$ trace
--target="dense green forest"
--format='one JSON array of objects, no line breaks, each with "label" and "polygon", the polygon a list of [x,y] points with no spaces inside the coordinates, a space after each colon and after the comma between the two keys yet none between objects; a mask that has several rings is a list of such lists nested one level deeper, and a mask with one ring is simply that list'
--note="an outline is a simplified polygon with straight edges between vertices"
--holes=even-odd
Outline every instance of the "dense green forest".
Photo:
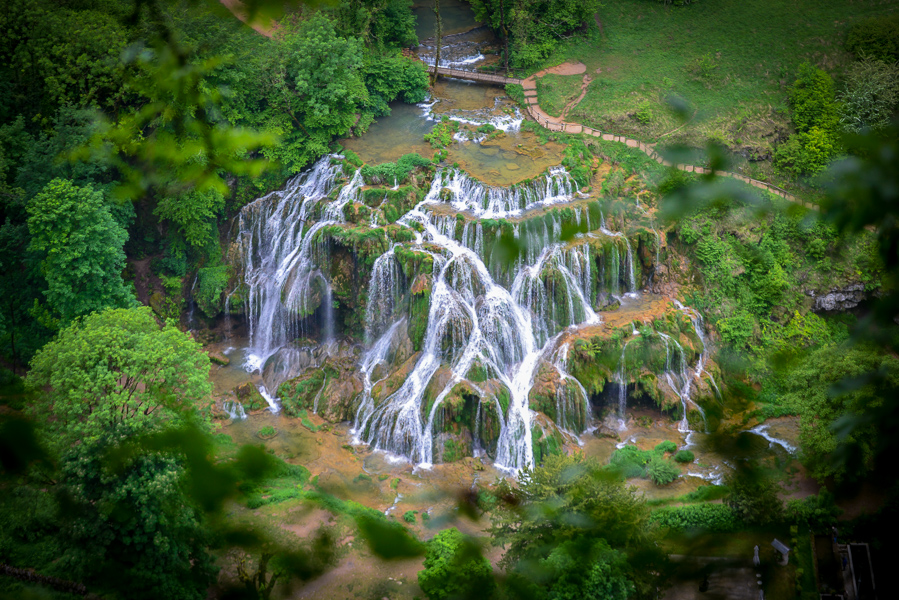
[{"label": "dense green forest", "polygon": [[[419,598],[647,599],[737,578],[720,557],[758,572],[768,598],[813,598],[842,584],[824,574],[817,540],[870,544],[881,598],[891,590],[884,567],[897,557],[889,541],[899,501],[895,463],[899,416],[899,203],[899,9],[895,2],[820,3],[793,37],[767,53],[768,34],[744,29],[766,9],[776,30],[792,28],[782,3],[527,0],[302,2],[189,0],[0,0],[0,598]],[[481,98],[481,85],[429,81],[422,15],[459,28],[447,35],[445,61],[522,79]],[[633,143],[540,127],[531,105],[552,116],[640,140]],[[788,566],[779,566],[770,542],[776,536],[793,548]],[[364,145],[380,136],[395,141],[389,160]],[[420,403],[389,421],[384,415],[396,398]],[[252,351],[281,331],[287,337],[256,362]],[[518,179],[488,185],[501,169]]]}]

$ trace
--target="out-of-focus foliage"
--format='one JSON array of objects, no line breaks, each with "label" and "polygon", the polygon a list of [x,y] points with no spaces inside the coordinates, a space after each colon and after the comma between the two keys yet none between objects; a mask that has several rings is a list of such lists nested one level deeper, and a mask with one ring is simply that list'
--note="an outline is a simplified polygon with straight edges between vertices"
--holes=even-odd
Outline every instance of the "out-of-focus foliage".
[{"label": "out-of-focus foliage", "polygon": [[[613,474],[599,468],[597,464],[580,456],[551,456],[547,457],[544,466],[521,471],[518,490],[501,486],[497,493],[503,500],[492,515],[492,533],[495,544],[501,544],[507,549],[500,564],[511,574],[506,586],[532,597],[601,597],[605,592],[620,597],[651,598],[664,579],[666,568],[665,556],[655,545],[649,523],[649,512],[642,500]],[[587,567],[591,557],[596,559],[596,570]]]},{"label": "out-of-focus foliage", "polygon": [[[844,344],[817,350],[791,370],[782,387],[782,402],[800,416],[800,441],[803,460],[813,476],[820,480],[831,477],[837,480],[863,478],[875,467],[878,434],[876,423],[870,423],[856,427],[844,435],[838,435],[833,426],[846,415],[859,415],[883,409],[899,388],[899,360],[868,346]],[[856,460],[849,464],[837,460],[836,450],[841,443],[850,445],[857,450]],[[842,383],[841,393],[835,395],[833,387]],[[879,374],[874,378],[866,378],[871,373]]]},{"label": "out-of-focus foliage", "polygon": [[205,400],[212,390],[208,380],[209,358],[191,338],[172,324],[159,328],[149,307],[127,309],[111,309],[92,314],[62,330],[57,339],[46,345],[33,359],[28,381],[34,388],[46,388],[30,410],[34,417],[48,420],[47,427],[54,431],[54,443],[64,446],[76,440],[88,441],[103,437],[110,426],[120,433],[132,429],[143,431],[149,424],[173,426],[202,413]]},{"label": "out-of-focus foliage", "polygon": [[[185,498],[182,487],[185,474],[182,464],[172,455],[141,453],[114,470],[109,469],[105,456],[120,438],[119,428],[112,426],[63,452],[61,460],[60,489],[69,518],[61,523],[67,542],[57,568],[71,577],[100,588],[119,590],[128,597],[137,599],[168,598],[185,600],[204,597],[217,572],[212,555],[208,552],[209,530],[204,527],[202,515],[196,506]],[[125,427],[123,432],[133,432],[133,428]]]},{"label": "out-of-focus foliage", "polygon": [[737,519],[748,525],[763,525],[779,521],[783,514],[783,504],[778,495],[780,488],[776,483],[757,470],[750,468],[740,468],[728,479],[727,483],[730,493],[724,500],[725,504],[732,509]]},{"label": "out-of-focus foliage", "polygon": [[28,229],[31,236],[29,250],[39,257],[40,270],[47,283],[46,297],[50,312],[65,324],[80,316],[109,307],[125,307],[135,302],[120,275],[125,263],[123,248],[128,233],[116,221],[105,204],[101,193],[95,191],[90,187],[78,187],[66,180],[54,179],[28,203]]}]

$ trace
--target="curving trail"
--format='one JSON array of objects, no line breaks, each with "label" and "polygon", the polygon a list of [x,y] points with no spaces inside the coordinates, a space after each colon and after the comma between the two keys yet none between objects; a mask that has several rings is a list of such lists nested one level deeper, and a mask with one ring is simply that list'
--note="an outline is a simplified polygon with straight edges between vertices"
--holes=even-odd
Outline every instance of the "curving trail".
[{"label": "curving trail", "polygon": [[[586,66],[581,63],[565,63],[540,71],[522,81],[527,111],[538,123],[553,131],[575,134],[584,134],[610,141],[620,142],[639,150],[660,164],[670,167],[674,167],[682,171],[702,174],[712,172],[702,167],[685,164],[672,164],[656,152],[654,144],[649,144],[612,133],[604,132],[577,123],[566,121],[565,116],[584,98],[591,78],[586,73]],[[580,96],[565,106],[560,117],[552,117],[539,108],[535,81],[546,74],[569,75],[584,74],[582,92]],[[766,190],[789,201],[814,209],[813,205],[769,183],[751,178],[738,173],[718,171],[717,175],[729,177],[745,182],[757,188]]]}]

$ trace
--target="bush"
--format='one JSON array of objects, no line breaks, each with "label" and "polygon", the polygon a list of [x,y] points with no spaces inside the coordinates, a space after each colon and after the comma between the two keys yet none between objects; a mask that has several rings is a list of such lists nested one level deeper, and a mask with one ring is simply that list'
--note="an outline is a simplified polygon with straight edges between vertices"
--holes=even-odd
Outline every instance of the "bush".
[{"label": "bush", "polygon": [[614,451],[611,457],[610,463],[613,469],[618,472],[626,479],[642,477],[644,473],[644,468],[649,459],[649,453],[641,451],[637,447],[628,445]]},{"label": "bush", "polygon": [[400,157],[396,163],[384,163],[377,165],[366,165],[362,167],[361,174],[366,184],[386,184],[391,185],[403,183],[414,169],[429,166],[432,162],[416,153],[409,153]]},{"label": "bush", "polygon": [[653,510],[650,516],[650,522],[660,526],[679,530],[700,529],[712,532],[729,532],[736,531],[742,528],[743,524],[732,509],[724,504],[698,504],[676,507],[665,507]]},{"label": "bush", "polygon": [[649,477],[655,484],[664,485],[676,479],[679,473],[675,466],[663,458],[664,453],[672,453],[677,450],[677,446],[674,442],[667,440],[660,443],[651,451],[642,451],[635,446],[627,445],[614,451],[610,460],[611,469],[617,472],[626,479],[640,477]]},{"label": "bush", "polygon": [[833,524],[843,511],[835,505],[833,494],[823,488],[819,494],[800,499],[792,499],[787,502],[785,514],[788,520],[805,524],[810,528],[817,531],[824,530]]},{"label": "bush", "polygon": [[780,489],[775,483],[758,473],[746,472],[730,479],[728,483],[731,493],[725,500],[726,505],[730,507],[740,520],[751,525],[762,525],[779,520],[783,513],[783,504],[778,495]]},{"label": "bush", "polygon": [[848,34],[846,42],[846,49],[860,57],[867,57],[889,63],[899,60],[899,13],[883,17],[874,17],[859,22],[852,26]]},{"label": "bush", "polygon": [[835,100],[833,79],[827,73],[804,62],[799,69],[799,74],[790,92],[790,101],[793,121],[798,133],[789,137],[787,142],[777,148],[774,158],[775,166],[794,176],[815,174],[823,170],[833,156],[839,152],[839,143],[838,134],[839,126],[838,105]]},{"label": "bush", "polygon": [[669,461],[663,458],[657,456],[652,459],[646,467],[646,471],[651,481],[657,485],[667,485],[679,477],[679,470]]},{"label": "bush", "polygon": [[408,523],[413,524],[416,522],[416,511],[410,511],[412,510],[405,512],[403,516],[403,520]]},{"label": "bush", "polygon": [[455,528],[449,528],[438,533],[427,545],[426,555],[423,570],[418,573],[418,584],[430,600],[440,600],[459,597],[488,598],[493,595],[495,584],[490,563],[483,557],[474,542]]},{"label": "bush", "polygon": [[840,103],[840,123],[846,131],[857,133],[866,128],[877,129],[885,127],[889,124],[894,108],[899,100],[899,67],[876,60],[866,59],[852,65],[847,73],[843,88],[838,96]]},{"label": "bush", "polygon": [[695,459],[694,453],[688,450],[681,450],[674,456],[674,460],[679,463],[692,463]]},{"label": "bush", "polygon": [[659,453],[673,453],[677,451],[677,445],[673,441],[668,440],[661,442],[654,447],[654,452]]},{"label": "bush", "polygon": [[444,117],[434,128],[431,132],[424,135],[424,141],[429,142],[432,148],[444,148],[452,142],[453,134],[459,129],[459,123]]}]

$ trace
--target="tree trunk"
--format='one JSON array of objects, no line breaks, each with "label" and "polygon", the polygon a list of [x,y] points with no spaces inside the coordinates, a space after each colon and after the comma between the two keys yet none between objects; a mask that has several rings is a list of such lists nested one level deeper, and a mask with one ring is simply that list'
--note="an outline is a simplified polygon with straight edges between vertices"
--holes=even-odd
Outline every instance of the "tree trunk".
[{"label": "tree trunk", "polygon": [[442,32],[442,21],[440,15],[440,0],[435,0],[434,12],[436,16],[436,49],[434,69],[431,78],[431,86],[435,85],[437,78],[437,71],[440,61],[440,56]]},{"label": "tree trunk", "polygon": [[507,77],[509,73],[509,48],[508,31],[505,20],[504,9],[504,0],[500,0],[501,26],[503,36],[504,48],[504,65]]}]

